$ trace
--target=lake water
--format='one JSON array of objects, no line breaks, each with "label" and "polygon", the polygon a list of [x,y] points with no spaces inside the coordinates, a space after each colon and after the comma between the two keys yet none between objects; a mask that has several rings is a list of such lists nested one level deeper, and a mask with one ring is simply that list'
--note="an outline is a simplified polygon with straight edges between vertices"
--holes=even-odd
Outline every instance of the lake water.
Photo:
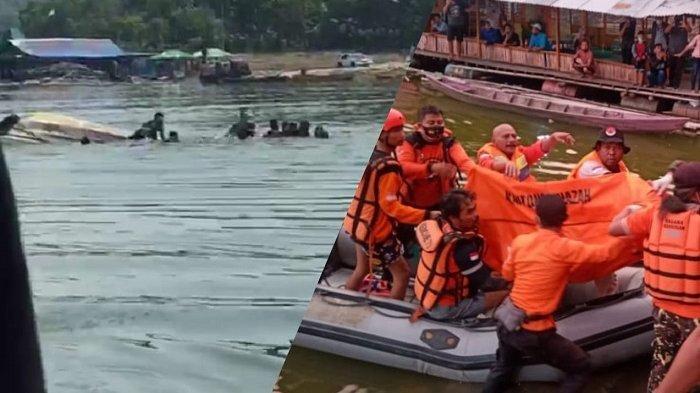
[{"label": "lake water", "polygon": [[[196,81],[179,84],[48,87],[0,92],[4,112],[50,111],[69,114],[131,131],[159,110],[166,114],[166,129],[180,132],[182,144],[129,147],[125,144],[95,145],[14,145],[5,147],[18,201],[24,242],[32,283],[49,392],[269,392],[290,348],[290,344],[322,268],[386,112],[395,95],[397,83],[258,84],[201,87]],[[282,392],[334,392],[364,389],[368,392],[446,392],[479,391],[478,387],[427,377],[295,348],[290,352],[279,386]],[[493,126],[506,119],[517,126],[525,142],[556,129],[571,129],[580,142],[572,155],[559,148],[545,160],[538,177],[552,178],[591,149],[596,131],[467,106],[450,100],[407,93],[399,96],[397,106],[411,116],[421,104],[436,103],[443,107],[453,129],[472,157]],[[330,140],[303,139],[230,141],[222,137],[241,106],[248,107],[261,129],[270,118],[323,122],[332,135]],[[673,158],[698,158],[698,139],[678,136],[629,136],[633,151],[625,161],[635,170],[650,178],[661,174]],[[596,391],[612,391],[621,386],[634,390],[644,386],[646,358],[595,378]],[[527,385],[521,391],[548,391],[551,386]]]},{"label": "lake water", "polygon": [[[88,119],[132,131],[159,109],[166,115],[166,130],[178,130],[182,143],[131,147],[121,143],[105,145],[16,145],[4,146],[19,206],[22,232],[32,283],[49,392],[269,392],[283,362],[307,302],[336,235],[348,201],[376,136],[377,126],[394,97],[396,84],[276,84],[202,87],[195,81],[177,85],[126,85],[38,88],[0,92],[4,112],[52,111]],[[323,122],[332,135],[328,140],[307,139],[230,141],[222,137],[242,105],[248,108],[262,128],[270,118]]]}]

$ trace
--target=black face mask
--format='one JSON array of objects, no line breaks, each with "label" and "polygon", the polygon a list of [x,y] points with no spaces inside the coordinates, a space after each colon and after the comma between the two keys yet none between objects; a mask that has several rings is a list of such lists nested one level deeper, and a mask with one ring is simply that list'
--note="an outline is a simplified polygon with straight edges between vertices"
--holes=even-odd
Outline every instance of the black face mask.
[{"label": "black face mask", "polygon": [[433,139],[441,137],[444,132],[444,126],[436,126],[432,127],[425,127],[423,128],[425,133],[429,138],[433,138]]}]

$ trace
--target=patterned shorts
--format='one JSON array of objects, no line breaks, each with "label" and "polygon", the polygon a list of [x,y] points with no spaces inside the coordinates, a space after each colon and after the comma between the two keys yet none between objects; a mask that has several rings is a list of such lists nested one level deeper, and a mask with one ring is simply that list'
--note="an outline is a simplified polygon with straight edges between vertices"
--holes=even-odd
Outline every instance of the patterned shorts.
[{"label": "patterned shorts", "polygon": [[[373,250],[371,257],[380,261],[381,268],[386,268],[398,260],[403,255],[404,249],[402,244],[398,239],[394,233],[386,240],[379,244],[374,244],[372,248]],[[367,250],[364,246],[363,249],[367,255],[368,254]]]},{"label": "patterned shorts", "polygon": [[690,335],[696,327],[700,326],[700,319],[685,318],[654,306],[653,314],[654,324],[654,332],[655,336],[652,344],[653,350],[652,367],[649,378],[647,389],[647,393],[652,393],[658,386],[665,376],[682,344]]}]

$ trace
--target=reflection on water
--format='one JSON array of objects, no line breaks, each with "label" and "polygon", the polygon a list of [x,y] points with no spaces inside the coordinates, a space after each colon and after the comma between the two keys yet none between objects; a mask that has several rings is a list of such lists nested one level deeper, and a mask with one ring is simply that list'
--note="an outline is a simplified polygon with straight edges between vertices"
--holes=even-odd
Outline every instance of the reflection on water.
[{"label": "reflection on water", "polygon": [[[395,84],[360,85],[340,84],[289,85],[277,84],[203,87],[190,82],[179,85],[119,85],[104,87],[57,87],[3,92],[6,112],[56,111],[133,131],[157,109],[166,114],[166,129],[179,131],[183,143],[132,147],[123,144],[101,145],[5,146],[19,206],[23,237],[31,275],[49,392],[269,392],[337,232],[347,204],[376,136],[375,131],[394,95]],[[261,127],[271,118],[323,122],[332,135],[331,140],[302,139],[229,141],[221,137],[242,105],[248,107]]]}]

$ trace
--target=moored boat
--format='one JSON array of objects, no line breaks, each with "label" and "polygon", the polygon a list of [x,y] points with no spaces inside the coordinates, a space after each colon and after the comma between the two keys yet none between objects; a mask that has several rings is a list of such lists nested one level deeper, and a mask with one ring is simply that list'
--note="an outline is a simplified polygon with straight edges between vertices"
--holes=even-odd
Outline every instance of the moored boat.
[{"label": "moored boat", "polygon": [[576,99],[559,97],[528,89],[483,81],[469,80],[436,74],[423,73],[422,78],[422,84],[451,98],[468,103],[483,106],[490,109],[497,108],[518,113],[575,124],[579,124],[597,127],[613,126],[620,130],[629,132],[650,133],[656,132],[663,133],[682,129],[689,118],[642,112],[592,103]]}]

